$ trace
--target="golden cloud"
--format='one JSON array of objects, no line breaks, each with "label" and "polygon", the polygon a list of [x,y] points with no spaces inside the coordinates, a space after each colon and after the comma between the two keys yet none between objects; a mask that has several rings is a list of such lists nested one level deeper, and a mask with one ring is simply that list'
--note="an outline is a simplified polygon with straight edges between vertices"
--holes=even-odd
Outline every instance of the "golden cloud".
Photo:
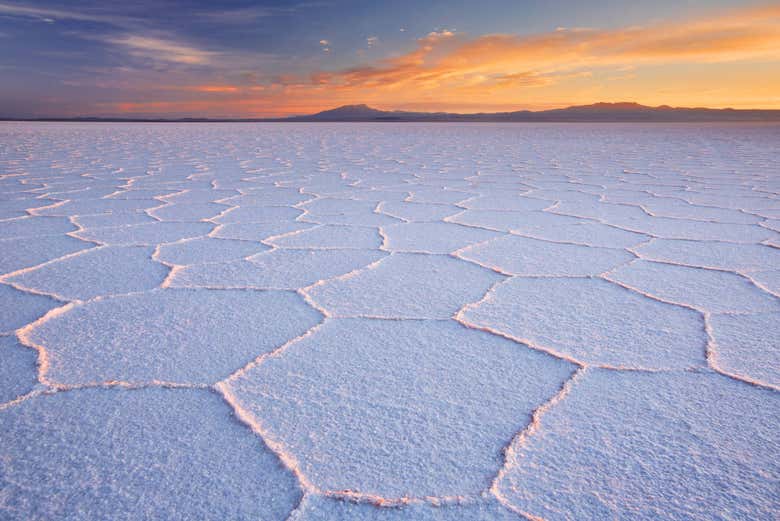
[{"label": "golden cloud", "polygon": [[591,68],[659,63],[707,63],[757,59],[780,60],[780,6],[742,11],[707,20],[610,30],[560,28],[552,32],[528,36],[497,34],[468,39],[451,32],[432,33],[418,40],[416,48],[411,52],[375,65],[354,68],[331,74],[330,83],[335,86],[363,86],[388,89],[397,87],[426,89],[455,88],[481,83],[491,85],[497,82],[509,87],[550,84],[559,73]]}]

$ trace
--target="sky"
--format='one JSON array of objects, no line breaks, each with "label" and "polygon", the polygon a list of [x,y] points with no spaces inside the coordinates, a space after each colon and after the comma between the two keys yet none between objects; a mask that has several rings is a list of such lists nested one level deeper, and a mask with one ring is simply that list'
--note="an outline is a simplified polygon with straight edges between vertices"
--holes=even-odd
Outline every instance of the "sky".
[{"label": "sky", "polygon": [[124,116],[129,117],[270,117],[312,113],[346,104],[364,104],[383,109],[462,112],[538,110],[599,102],[631,101],[654,105],[780,109],[780,2],[719,0],[589,1],[580,0],[380,1],[301,0],[297,2],[259,1],[142,0],[119,2],[87,0],[51,1],[0,1],[0,117]]}]

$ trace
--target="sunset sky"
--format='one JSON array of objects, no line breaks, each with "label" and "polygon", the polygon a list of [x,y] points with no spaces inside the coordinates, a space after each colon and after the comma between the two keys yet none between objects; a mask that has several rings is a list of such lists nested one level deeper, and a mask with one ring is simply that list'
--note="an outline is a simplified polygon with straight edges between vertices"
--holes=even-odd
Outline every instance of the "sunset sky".
[{"label": "sunset sky", "polygon": [[552,0],[535,2],[518,0],[362,2],[358,1],[228,2],[161,0],[102,2],[92,0],[17,2],[0,1],[0,117],[76,116],[255,117],[311,113],[345,104],[365,103],[378,108],[458,112],[536,110],[603,101],[633,101],[650,105],[695,106],[780,109],[780,3],[721,0],[656,0],[652,2]]}]

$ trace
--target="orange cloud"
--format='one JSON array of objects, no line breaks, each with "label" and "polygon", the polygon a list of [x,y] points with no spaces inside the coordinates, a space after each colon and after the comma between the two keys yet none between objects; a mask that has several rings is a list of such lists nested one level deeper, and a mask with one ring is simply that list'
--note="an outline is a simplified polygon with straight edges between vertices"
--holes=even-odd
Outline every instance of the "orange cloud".
[{"label": "orange cloud", "polygon": [[753,59],[780,60],[780,6],[741,12],[708,20],[613,30],[575,29],[561,29],[548,33],[530,36],[498,34],[467,39],[450,32],[433,33],[419,40],[416,50],[376,65],[349,69],[331,76],[331,85],[352,87],[361,86],[378,88],[451,89],[483,83],[489,86],[501,78],[533,81],[498,81],[508,87],[549,84],[560,72],[599,67],[646,64],[695,63],[711,63]]},{"label": "orange cloud", "polygon": [[201,85],[190,88],[193,90],[198,92],[215,93],[234,93],[239,92],[239,88],[235,86],[225,85]]}]

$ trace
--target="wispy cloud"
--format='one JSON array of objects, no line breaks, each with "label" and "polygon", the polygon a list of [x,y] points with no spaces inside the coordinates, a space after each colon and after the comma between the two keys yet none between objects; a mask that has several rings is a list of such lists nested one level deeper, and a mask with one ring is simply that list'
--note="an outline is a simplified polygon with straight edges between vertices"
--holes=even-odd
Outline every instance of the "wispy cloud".
[{"label": "wispy cloud", "polygon": [[209,64],[218,53],[201,49],[180,42],[141,35],[125,35],[117,37],[108,38],[106,42],[122,47],[131,55],[156,61],[192,65],[202,65]]},{"label": "wispy cloud", "polygon": [[212,10],[199,13],[198,16],[208,21],[229,24],[243,24],[256,23],[258,19],[270,17],[278,15],[284,11],[262,6],[251,6],[247,7],[221,10]]},{"label": "wispy cloud", "polygon": [[331,5],[327,3],[312,2],[308,3],[300,3],[281,6],[252,6],[224,9],[213,9],[213,5],[209,10],[197,13],[199,16],[207,20],[220,23],[241,25],[254,23],[261,19],[266,18],[282,16],[292,16],[306,9],[326,7]]},{"label": "wispy cloud", "polygon": [[105,23],[113,25],[125,25],[134,20],[128,17],[105,12],[102,10],[88,10],[62,9],[29,6],[20,4],[15,4],[0,2],[0,15],[29,18],[50,23],[59,20],[73,20],[91,22]]}]

